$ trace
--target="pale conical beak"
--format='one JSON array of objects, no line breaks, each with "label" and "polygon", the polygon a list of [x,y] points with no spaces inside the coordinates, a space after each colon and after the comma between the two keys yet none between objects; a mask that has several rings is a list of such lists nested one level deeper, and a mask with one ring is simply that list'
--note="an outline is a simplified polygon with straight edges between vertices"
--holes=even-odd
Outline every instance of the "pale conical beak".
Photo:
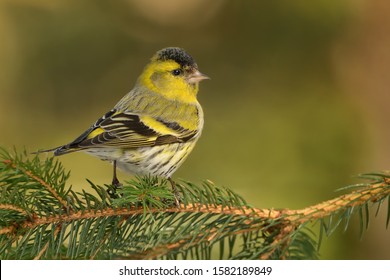
[{"label": "pale conical beak", "polygon": [[206,75],[201,73],[200,71],[196,70],[194,72],[189,75],[187,79],[188,83],[194,84],[206,79],[211,79]]}]

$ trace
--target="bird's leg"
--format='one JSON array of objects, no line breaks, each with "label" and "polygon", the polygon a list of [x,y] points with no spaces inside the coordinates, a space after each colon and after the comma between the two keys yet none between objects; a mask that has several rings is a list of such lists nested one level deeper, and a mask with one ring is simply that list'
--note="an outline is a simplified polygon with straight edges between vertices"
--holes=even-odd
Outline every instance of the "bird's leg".
[{"label": "bird's leg", "polygon": [[169,177],[168,180],[170,182],[174,196],[175,202],[177,208],[180,208],[179,193],[176,187],[175,183],[172,179],[172,178]]},{"label": "bird's leg", "polygon": [[116,160],[114,160],[113,163],[113,176],[112,185],[116,187],[120,187],[122,185],[119,181],[117,177],[116,166]]},{"label": "bird's leg", "polygon": [[119,182],[119,181],[117,177],[116,168],[116,162],[114,159],[113,164],[113,175],[112,186],[108,188],[107,193],[108,191],[109,196],[113,199],[118,198],[118,196],[116,192],[119,187],[123,185]]}]

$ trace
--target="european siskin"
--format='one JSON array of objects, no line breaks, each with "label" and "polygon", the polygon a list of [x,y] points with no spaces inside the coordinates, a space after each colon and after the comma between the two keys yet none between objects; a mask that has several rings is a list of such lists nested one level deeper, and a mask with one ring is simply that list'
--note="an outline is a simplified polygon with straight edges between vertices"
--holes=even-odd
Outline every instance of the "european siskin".
[{"label": "european siskin", "polygon": [[184,161],[194,147],[201,134],[204,122],[203,112],[201,106],[197,100],[199,82],[209,78],[200,72],[193,58],[184,49],[171,47],[160,50],[153,56],[139,77],[134,88],[117,103],[114,108],[100,118],[82,134],[70,143],[47,151],[53,151],[56,156],[77,151],[83,151],[104,160],[112,162],[114,166],[113,185],[120,185],[116,175],[116,167],[126,172],[138,175],[154,175],[170,179],[172,175]]}]

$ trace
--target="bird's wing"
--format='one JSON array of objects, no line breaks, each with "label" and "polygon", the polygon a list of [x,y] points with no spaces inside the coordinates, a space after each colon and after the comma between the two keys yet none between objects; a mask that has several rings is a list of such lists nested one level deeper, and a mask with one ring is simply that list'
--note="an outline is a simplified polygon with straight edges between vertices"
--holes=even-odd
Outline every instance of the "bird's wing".
[{"label": "bird's wing", "polygon": [[114,109],[109,112],[102,117],[86,131],[72,142],[64,146],[58,148],[55,152],[56,156],[73,151],[95,147],[115,147],[128,149],[168,144],[188,141],[196,135],[197,131],[185,129],[175,122],[166,122],[150,116],[144,116],[128,112],[121,112]]}]

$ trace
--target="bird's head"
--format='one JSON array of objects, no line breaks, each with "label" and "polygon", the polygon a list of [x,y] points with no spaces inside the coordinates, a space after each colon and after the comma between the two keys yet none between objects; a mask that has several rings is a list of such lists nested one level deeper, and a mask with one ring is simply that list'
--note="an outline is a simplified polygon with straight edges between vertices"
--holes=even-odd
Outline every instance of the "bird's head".
[{"label": "bird's head", "polygon": [[150,63],[145,68],[138,81],[142,85],[155,92],[162,95],[167,98],[176,100],[187,103],[196,102],[196,95],[198,91],[198,86],[199,82],[205,79],[209,79],[210,78],[200,72],[196,63],[192,57],[183,49],[174,47],[159,50],[152,58]]}]

